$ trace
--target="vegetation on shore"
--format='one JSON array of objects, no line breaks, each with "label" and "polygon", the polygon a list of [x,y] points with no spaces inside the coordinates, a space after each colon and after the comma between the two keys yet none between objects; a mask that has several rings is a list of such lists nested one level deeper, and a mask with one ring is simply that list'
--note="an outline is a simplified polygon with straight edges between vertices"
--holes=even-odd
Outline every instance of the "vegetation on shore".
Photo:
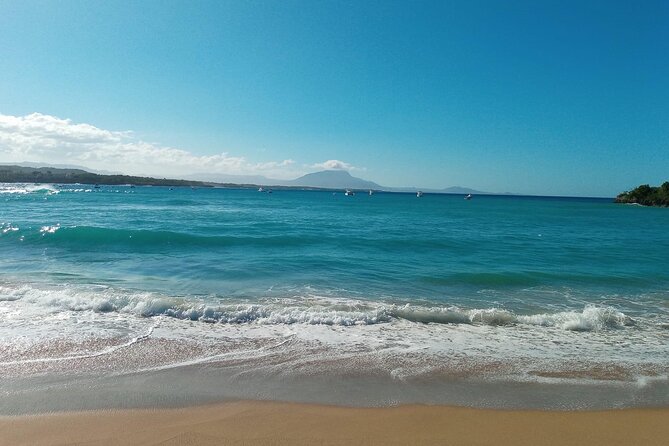
[{"label": "vegetation on shore", "polygon": [[13,165],[0,165],[0,182],[11,183],[50,183],[73,184],[75,183],[92,184],[120,185],[124,184],[160,186],[189,186],[208,187],[212,184],[196,181],[192,181],[172,179],[161,179],[146,177],[122,175],[118,174],[110,175],[105,175],[97,174],[78,169],[69,169],[45,167],[38,168],[17,166]]},{"label": "vegetation on shore", "polygon": [[648,185],[641,185],[633,190],[624,192],[618,195],[615,200],[616,203],[633,203],[648,206],[662,206],[669,207],[669,180],[658,187],[652,187]]},{"label": "vegetation on shore", "polygon": [[[132,176],[119,174],[98,174],[75,168],[36,167],[28,167],[13,165],[0,165],[0,183],[17,183],[84,184],[117,185],[130,184],[140,186],[169,186],[243,188],[259,188],[258,184],[221,183],[186,180]],[[336,188],[331,188],[307,186],[262,185],[268,189],[287,190],[341,190]]]}]

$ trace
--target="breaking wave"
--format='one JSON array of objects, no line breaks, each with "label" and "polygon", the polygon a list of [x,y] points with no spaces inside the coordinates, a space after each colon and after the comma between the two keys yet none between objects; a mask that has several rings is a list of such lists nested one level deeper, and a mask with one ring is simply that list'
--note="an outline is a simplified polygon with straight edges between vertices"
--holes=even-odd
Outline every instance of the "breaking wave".
[{"label": "breaking wave", "polygon": [[11,183],[0,183],[0,194],[14,194],[23,195],[37,193],[52,194],[56,194],[60,192],[57,188],[50,184],[33,184]]},{"label": "breaking wave", "polygon": [[43,289],[26,285],[17,287],[0,286],[0,302],[20,301],[39,306],[50,312],[69,311],[92,311],[100,313],[122,313],[145,317],[164,316],[184,320],[229,324],[256,324],[261,325],[298,324],[348,326],[381,324],[396,321],[423,324],[458,324],[498,326],[525,325],[529,326],[552,327],[572,331],[601,331],[635,326],[636,322],[630,317],[612,307],[587,305],[583,309],[528,315],[520,315],[502,308],[467,309],[454,306],[443,306],[402,305],[339,299],[310,297],[286,299],[264,299],[259,301],[226,303],[221,300],[217,302],[165,296],[153,293],[137,293],[114,290],[110,288],[92,289],[63,288]]}]

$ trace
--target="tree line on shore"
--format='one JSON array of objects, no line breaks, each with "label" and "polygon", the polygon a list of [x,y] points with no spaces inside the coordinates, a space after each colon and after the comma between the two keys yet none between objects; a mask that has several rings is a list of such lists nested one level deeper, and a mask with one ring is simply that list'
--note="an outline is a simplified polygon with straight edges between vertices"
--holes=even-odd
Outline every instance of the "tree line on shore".
[{"label": "tree line on shore", "polygon": [[118,185],[126,184],[141,185],[164,186],[192,186],[205,187],[210,185],[204,182],[172,179],[162,179],[146,177],[123,175],[119,174],[103,175],[89,172],[79,169],[68,169],[44,167],[38,168],[9,165],[4,165],[0,167],[0,182],[13,183],[17,182],[26,183],[51,183],[72,184],[76,183],[87,184],[95,184]]},{"label": "tree line on shore", "polygon": [[615,201],[618,203],[633,203],[648,206],[662,206],[669,207],[669,180],[658,187],[653,187],[647,184],[638,186],[638,187],[630,191],[626,191],[618,195]]}]

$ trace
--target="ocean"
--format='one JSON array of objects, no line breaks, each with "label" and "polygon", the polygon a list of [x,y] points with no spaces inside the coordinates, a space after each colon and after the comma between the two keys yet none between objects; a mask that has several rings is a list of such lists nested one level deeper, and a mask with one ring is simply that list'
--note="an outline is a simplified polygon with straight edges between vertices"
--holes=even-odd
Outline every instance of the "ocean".
[{"label": "ocean", "polygon": [[248,189],[9,184],[0,184],[0,414],[85,408],[172,405],[245,398],[376,406],[404,403],[453,404],[487,407],[578,409],[669,405],[669,209],[614,204],[611,199],[499,196],[477,196],[465,201],[462,195],[363,193],[350,196],[330,191],[275,190],[271,193]]}]

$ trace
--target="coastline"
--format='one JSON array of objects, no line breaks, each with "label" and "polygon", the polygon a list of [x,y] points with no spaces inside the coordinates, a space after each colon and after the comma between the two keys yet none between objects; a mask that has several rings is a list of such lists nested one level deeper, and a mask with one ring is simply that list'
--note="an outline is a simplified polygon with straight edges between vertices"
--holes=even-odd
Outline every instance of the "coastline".
[{"label": "coastline", "polygon": [[304,445],[405,445],[459,444],[476,445],[548,445],[581,444],[595,445],[664,444],[669,433],[669,409],[628,409],[597,411],[557,411],[480,409],[446,406],[408,405],[380,408],[360,408],[277,402],[239,401],[174,409],[143,409],[86,411],[10,417],[0,417],[0,445],[152,445]]},{"label": "coastline", "polygon": [[[660,444],[669,407],[669,368],[666,362],[667,271],[663,268],[667,242],[644,243],[669,223],[662,215],[637,232],[638,215],[611,204],[559,199],[480,199],[472,206],[460,198],[382,195],[351,200],[326,193],[259,194],[255,191],[146,188],[109,190],[107,195],[64,190],[13,191],[7,200],[7,221],[0,224],[3,269],[0,278],[0,444],[201,444]],[[485,216],[494,214],[506,222],[501,226]]]}]

